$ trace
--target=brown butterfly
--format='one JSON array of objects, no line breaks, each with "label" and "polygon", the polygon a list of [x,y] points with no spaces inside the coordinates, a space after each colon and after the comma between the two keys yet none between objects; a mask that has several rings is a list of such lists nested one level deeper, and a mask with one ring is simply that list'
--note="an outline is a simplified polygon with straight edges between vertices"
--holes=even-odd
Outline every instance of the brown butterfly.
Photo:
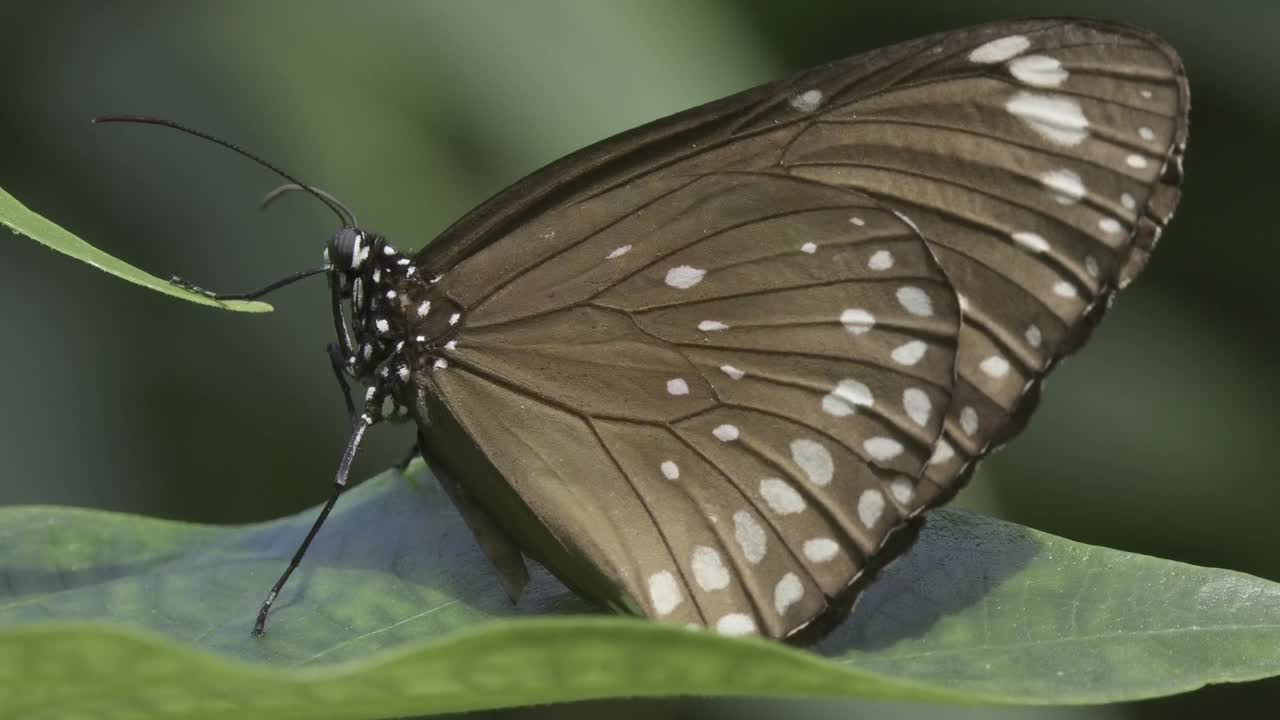
[{"label": "brown butterfly", "polygon": [[352,410],[353,430],[333,497],[265,604],[256,629],[345,484],[348,466],[367,427],[387,418],[416,421],[421,451],[463,514],[514,597],[528,580],[523,558],[536,558],[568,585],[608,608],[725,632],[804,640],[842,617],[866,578],[910,543],[925,511],[952,498],[984,455],[1019,432],[1036,405],[1040,381],[1058,360],[1081,346],[1115,294],[1143,268],[1178,200],[1190,104],[1185,74],[1175,51],[1145,31],[1083,19],[1003,22],[937,35],[835,62],[645,125],[572,154],[497,194],[411,257],[345,219],[325,250],[339,343],[333,355],[344,389],[348,377],[370,386],[364,403]]}]

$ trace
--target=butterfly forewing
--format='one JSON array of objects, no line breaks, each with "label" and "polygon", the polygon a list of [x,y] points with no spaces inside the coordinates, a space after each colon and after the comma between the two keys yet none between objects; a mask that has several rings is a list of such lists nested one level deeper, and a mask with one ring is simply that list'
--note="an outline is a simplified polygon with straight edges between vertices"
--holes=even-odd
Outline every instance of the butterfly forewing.
[{"label": "butterfly forewing", "polygon": [[[923,510],[950,497],[980,456],[1021,429],[1042,375],[1083,341],[1113,292],[1139,270],[1176,204],[1188,96],[1177,57],[1160,42],[1138,31],[1082,22],[1034,21],[988,26],[929,38],[814,69],[606,140],[529,177],[463,219],[417,258],[459,308],[451,345],[415,356],[415,377],[437,411],[429,423],[452,422],[510,487],[554,553],[531,551],[575,587],[593,587],[597,601],[667,620],[786,638],[822,616],[868,571],[888,560],[887,539]],[[477,489],[476,499],[500,516],[500,502]]]}]

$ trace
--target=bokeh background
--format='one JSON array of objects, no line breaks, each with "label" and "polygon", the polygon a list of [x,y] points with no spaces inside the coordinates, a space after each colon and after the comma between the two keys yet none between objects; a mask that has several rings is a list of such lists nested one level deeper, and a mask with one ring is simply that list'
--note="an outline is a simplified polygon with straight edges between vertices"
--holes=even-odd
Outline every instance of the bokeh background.
[{"label": "bokeh background", "polygon": [[[24,203],[100,247],[159,275],[177,273],[214,289],[244,290],[317,263],[333,219],[313,202],[293,196],[265,213],[255,206],[277,179],[230,153],[162,129],[89,126],[88,119],[103,112],[154,114],[193,124],[254,149],[353,206],[365,226],[387,234],[403,247],[420,247],[476,203],[544,163],[610,134],[816,63],[934,31],[993,19],[1032,15],[1090,15],[1128,21],[1159,31],[1182,52],[1190,72],[1194,110],[1184,202],[1149,269],[1123,296],[1086,351],[1057,370],[1026,435],[990,461],[962,504],[1078,540],[1280,579],[1274,462],[1280,377],[1274,370],[1279,253],[1272,196],[1280,154],[1271,124],[1280,111],[1280,3],[1222,0],[1212,3],[1081,0],[615,1],[579,0],[416,2],[66,2],[7,0],[0,5],[3,46],[0,184]],[[246,316],[201,308],[127,284],[16,236],[0,237],[0,374],[6,390],[0,421],[0,502],[73,504],[208,522],[253,521],[298,511],[326,495],[347,427],[323,350],[332,333],[322,280],[276,294],[274,315]],[[1280,703],[1280,683],[1272,681],[1117,707],[959,711],[869,704],[682,701],[610,705],[609,713],[642,717],[1192,718],[1212,711],[1271,717]],[[397,459],[412,441],[404,427],[375,431],[353,474],[370,475]],[[536,712],[539,717],[594,716],[605,706]]]}]

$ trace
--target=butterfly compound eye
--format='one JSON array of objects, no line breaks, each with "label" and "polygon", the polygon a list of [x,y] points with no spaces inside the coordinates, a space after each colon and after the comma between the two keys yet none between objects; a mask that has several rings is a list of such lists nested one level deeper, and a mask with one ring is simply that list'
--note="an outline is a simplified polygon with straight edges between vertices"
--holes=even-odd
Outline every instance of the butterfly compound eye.
[{"label": "butterfly compound eye", "polygon": [[348,271],[356,269],[367,255],[368,249],[362,232],[350,227],[343,227],[334,233],[329,240],[327,251],[329,261],[337,269]]}]

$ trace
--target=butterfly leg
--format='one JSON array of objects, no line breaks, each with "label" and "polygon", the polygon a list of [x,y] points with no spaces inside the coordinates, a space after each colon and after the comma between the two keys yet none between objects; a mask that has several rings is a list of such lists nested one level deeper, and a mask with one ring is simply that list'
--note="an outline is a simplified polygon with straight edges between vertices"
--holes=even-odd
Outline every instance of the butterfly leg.
[{"label": "butterfly leg", "polygon": [[318,274],[326,272],[330,269],[328,265],[318,268],[301,271],[271,283],[261,289],[243,293],[216,293],[200,287],[178,276],[171,276],[169,280],[170,284],[204,296],[214,300],[224,301],[231,300],[255,300],[277,289]]},{"label": "butterfly leg", "polygon": [[329,343],[326,348],[337,381],[341,389],[347,412],[347,418],[352,418],[356,415],[355,408],[351,396],[350,387],[347,381],[345,368],[347,363],[346,358],[336,343]]},{"label": "butterfly leg", "polygon": [[335,477],[334,487],[325,505],[290,561],[288,566],[270,590],[259,611],[253,630],[254,636],[262,636],[265,630],[268,614],[278,595],[294,571],[299,565],[308,548],[335,505],[340,495],[346,488],[350,469],[366,430],[374,423],[373,415],[366,412],[354,420],[352,432],[344,452]]}]

